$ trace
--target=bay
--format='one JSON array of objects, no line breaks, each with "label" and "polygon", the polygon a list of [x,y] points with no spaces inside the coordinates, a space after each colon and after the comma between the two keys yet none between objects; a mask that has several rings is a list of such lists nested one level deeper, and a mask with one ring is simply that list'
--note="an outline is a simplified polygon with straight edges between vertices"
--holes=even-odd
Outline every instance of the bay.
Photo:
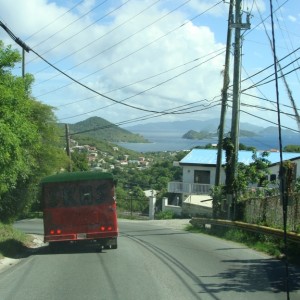
[{"label": "bay", "polygon": [[[167,135],[168,134],[160,135],[155,134],[146,134],[142,135],[150,142],[148,143],[118,143],[118,145],[130,150],[143,153],[150,152],[173,151],[189,150],[197,146],[201,146],[203,147],[209,144],[217,144],[217,138],[212,139],[194,140],[184,139],[173,134]],[[273,149],[279,149],[279,141],[278,136],[274,135],[263,135],[265,136],[245,137],[240,137],[239,142],[247,146],[251,146],[255,147],[259,151],[265,151]],[[300,136],[295,134],[290,135],[286,135],[282,137],[282,147],[289,145],[300,145]]]}]

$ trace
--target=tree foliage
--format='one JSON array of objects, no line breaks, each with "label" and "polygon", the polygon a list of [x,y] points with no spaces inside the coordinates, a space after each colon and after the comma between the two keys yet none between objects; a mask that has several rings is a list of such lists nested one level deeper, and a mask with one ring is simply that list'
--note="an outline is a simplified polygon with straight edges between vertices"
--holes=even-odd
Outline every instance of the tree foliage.
[{"label": "tree foliage", "polygon": [[89,170],[89,166],[88,162],[87,153],[83,152],[75,151],[71,153],[72,165],[72,171],[87,171]]},{"label": "tree foliage", "polygon": [[260,186],[264,186],[269,182],[265,179],[269,173],[270,162],[267,158],[269,154],[268,152],[263,152],[259,157],[254,150],[252,158],[254,160],[248,165],[241,163],[238,164],[237,187],[238,192],[243,192],[249,185],[254,184]]},{"label": "tree foliage", "polygon": [[145,211],[148,206],[148,200],[143,191],[148,190],[156,190],[158,193],[156,197],[158,207],[162,200],[162,198],[167,196],[167,186],[169,181],[180,180],[182,173],[181,169],[173,166],[173,159],[181,159],[183,155],[181,152],[178,157],[169,156],[165,157],[163,153],[159,155],[165,159],[160,159],[156,157],[156,162],[151,167],[144,169],[133,168],[115,169],[114,174],[118,180],[118,185],[116,190],[118,205],[118,207],[126,210],[130,209],[130,201],[132,201],[133,210]]},{"label": "tree foliage", "polygon": [[12,75],[11,69],[20,61],[20,56],[17,51],[11,49],[11,47],[4,47],[4,45],[0,40],[0,99],[1,103],[0,108],[0,221],[4,222],[8,222],[14,219],[30,206],[37,198],[37,184],[42,177],[58,170],[66,165],[66,156],[58,146],[59,140],[58,130],[55,117],[52,108],[37,101],[31,95],[31,86],[33,82],[33,77],[27,73],[24,78]]},{"label": "tree foliage", "polygon": [[289,152],[300,152],[300,145],[287,145],[284,147],[284,151]]}]

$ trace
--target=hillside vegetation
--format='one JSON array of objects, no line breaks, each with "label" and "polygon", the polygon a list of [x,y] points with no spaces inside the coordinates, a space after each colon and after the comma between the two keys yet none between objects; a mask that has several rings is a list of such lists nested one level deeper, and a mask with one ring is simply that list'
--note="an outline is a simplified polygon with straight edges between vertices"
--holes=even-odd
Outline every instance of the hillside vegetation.
[{"label": "hillside vegetation", "polygon": [[[123,129],[112,123],[102,118],[98,117],[92,117],[74,124],[69,124],[69,129],[71,137],[75,139],[75,141],[79,133],[81,137],[87,137],[92,138],[96,140],[103,140],[116,143],[117,142],[130,142],[135,143],[148,142],[144,137],[139,134],[134,134],[127,130]],[[65,126],[62,123],[61,126]]]}]

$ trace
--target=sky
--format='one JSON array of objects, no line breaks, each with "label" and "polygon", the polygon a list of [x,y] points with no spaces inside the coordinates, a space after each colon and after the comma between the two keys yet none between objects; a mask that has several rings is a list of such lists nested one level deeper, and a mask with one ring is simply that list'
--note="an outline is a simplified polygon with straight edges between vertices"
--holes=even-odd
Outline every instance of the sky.
[{"label": "sky", "polygon": [[[50,1],[46,0],[0,0],[0,20],[19,38],[33,50],[25,54],[25,72],[33,75],[35,79],[32,89],[32,95],[39,101],[55,108],[55,115],[60,123],[75,123],[94,116],[98,116],[123,127],[145,123],[178,121],[185,120],[206,120],[220,117],[228,19],[229,1],[211,0],[71,0]],[[248,14],[251,25],[249,29],[242,30],[242,38],[240,122],[247,122],[265,127],[277,125],[279,120],[282,127],[298,131],[299,128],[291,100],[287,92],[287,85],[291,92],[299,115],[300,79],[299,61],[300,51],[300,9],[299,0],[272,0],[273,26],[271,21],[269,0],[243,0],[242,5],[242,22],[246,23]],[[230,85],[226,119],[231,119],[234,49],[232,44],[230,48]],[[273,40],[272,27],[274,28],[275,51],[278,61],[278,94],[276,88],[273,52],[271,45]],[[22,51],[1,27],[0,38],[5,44]],[[19,63],[13,71],[19,77],[22,73],[22,67]],[[278,103],[281,111],[279,118],[277,111]],[[233,42],[235,33],[233,28],[232,37]],[[284,83],[282,72],[287,83]]]}]

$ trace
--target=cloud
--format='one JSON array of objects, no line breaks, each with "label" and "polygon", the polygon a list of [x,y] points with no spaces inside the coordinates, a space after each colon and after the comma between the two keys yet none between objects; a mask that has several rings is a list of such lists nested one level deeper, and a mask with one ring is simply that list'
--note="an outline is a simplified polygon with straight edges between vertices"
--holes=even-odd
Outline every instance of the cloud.
[{"label": "cloud", "polygon": [[[165,115],[160,119],[167,120],[199,118],[204,119],[219,116],[220,106],[213,106],[219,102],[223,79],[221,74],[224,67],[224,53],[226,34],[228,3],[213,1],[176,1],[172,0],[158,1],[154,0],[106,1],[85,0],[76,5],[70,1],[22,0],[10,1],[0,0],[1,8],[0,17],[16,35],[51,63],[83,84],[115,101],[100,96],[68,79],[36,57],[33,53],[26,54],[26,71],[32,73],[36,80],[33,90],[34,96],[39,100],[50,105],[57,107],[56,114],[62,122],[75,122],[96,115],[114,123],[154,114],[150,111],[164,112],[191,105],[196,113]],[[244,8],[266,12],[265,2],[261,0],[252,7],[252,1],[246,1]],[[7,43],[13,43],[2,31],[0,37]],[[117,104],[118,101],[127,105]]]},{"label": "cloud", "polygon": [[[30,0],[17,3],[18,11],[8,16],[9,24],[13,23],[12,29],[20,36],[29,36],[27,42],[34,50],[53,63],[57,62],[56,66],[90,87],[102,93],[114,90],[108,96],[138,108],[153,111],[163,111],[206,98],[211,98],[220,92],[222,79],[220,75],[224,61],[223,55],[215,56],[214,52],[224,48],[224,44],[216,42],[214,34],[209,27],[197,25],[188,20],[186,12],[176,9],[176,5],[162,7],[152,1],[131,1],[125,4],[120,2],[114,6],[99,7],[97,11],[89,11],[96,5],[95,1],[84,1],[83,4],[70,11],[68,7],[60,7],[60,2],[54,3],[41,0]],[[119,121],[147,113],[139,110],[116,104],[98,96],[95,100],[79,101],[92,95],[92,93],[69,81],[65,81],[58,73],[36,59],[32,60],[32,53],[28,58],[29,66],[36,77],[35,95],[43,101],[54,106],[79,100],[75,104],[59,108],[57,112],[59,118],[70,117],[85,113],[81,118],[89,116],[88,112],[102,106],[113,104],[105,109],[100,109],[95,113],[114,121]],[[11,11],[11,6],[6,3],[3,12]],[[205,63],[212,56],[216,57]],[[60,88],[63,84],[68,85],[64,88]],[[127,85],[131,87],[118,89]],[[136,93],[140,96],[133,97]]]},{"label": "cloud", "polygon": [[291,22],[297,22],[297,18],[291,15],[289,15],[288,18]]}]

